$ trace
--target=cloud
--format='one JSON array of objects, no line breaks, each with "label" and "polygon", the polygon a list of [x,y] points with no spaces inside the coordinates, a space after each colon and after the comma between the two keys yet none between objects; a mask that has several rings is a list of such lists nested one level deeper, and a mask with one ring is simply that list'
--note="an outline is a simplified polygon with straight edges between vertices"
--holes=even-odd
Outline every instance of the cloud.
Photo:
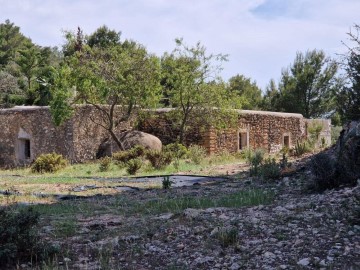
[{"label": "cloud", "polygon": [[0,21],[10,20],[20,27],[22,32],[36,43],[45,46],[60,46],[64,41],[61,30],[75,30],[79,25],[88,35],[104,24],[110,28],[122,32],[122,38],[134,39],[146,46],[148,50],[159,55],[166,51],[171,51],[175,46],[174,38],[183,37],[186,43],[190,45],[199,41],[208,48],[208,52],[229,54],[229,62],[224,64],[223,76],[226,79],[239,73],[252,78],[263,88],[271,78],[278,79],[281,73],[281,68],[288,66],[293,60],[297,51],[304,51],[315,48],[322,49],[331,56],[346,49],[340,42],[347,39],[346,33],[357,20],[360,7],[360,1],[356,0],[243,0],[196,0],[134,0],[130,1],[120,0],[79,0],[75,1],[65,0],[51,0],[47,1],[31,0],[0,0],[1,12]]}]

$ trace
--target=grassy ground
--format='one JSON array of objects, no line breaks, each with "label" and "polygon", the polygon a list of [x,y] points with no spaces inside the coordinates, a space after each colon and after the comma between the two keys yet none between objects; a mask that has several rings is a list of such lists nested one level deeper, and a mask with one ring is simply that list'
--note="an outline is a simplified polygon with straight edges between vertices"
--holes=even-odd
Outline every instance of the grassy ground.
[{"label": "grassy ground", "polygon": [[[127,173],[125,169],[118,166],[112,163],[107,171],[100,171],[99,167],[99,163],[93,162],[82,164],[74,164],[67,167],[54,173],[49,173],[39,174],[31,172],[31,168],[21,168],[10,170],[0,170],[0,191],[7,192],[7,195],[0,195],[0,205],[25,202],[30,204],[37,203],[52,203],[57,200],[50,195],[66,195],[89,196],[101,194],[102,195],[113,195],[119,192],[113,187],[126,186],[140,188],[161,188],[161,184],[150,180],[146,182],[139,182],[131,180],[132,176]],[[213,169],[215,165],[227,164],[232,163],[237,164],[243,162],[239,157],[227,154],[205,158],[200,164],[196,164],[192,163],[188,160],[181,160],[177,168],[172,164],[161,170],[155,170],[149,164],[145,163],[136,176],[147,176],[177,174],[192,174],[213,175],[219,172]],[[91,186],[97,188],[74,192],[75,189],[83,186]]]}]

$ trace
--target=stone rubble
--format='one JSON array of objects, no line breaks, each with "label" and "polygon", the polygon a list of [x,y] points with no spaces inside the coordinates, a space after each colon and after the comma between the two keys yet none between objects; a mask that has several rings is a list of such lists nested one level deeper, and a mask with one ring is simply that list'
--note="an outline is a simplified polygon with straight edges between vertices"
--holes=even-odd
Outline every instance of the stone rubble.
[{"label": "stone rubble", "polygon": [[[108,243],[117,243],[112,246],[113,265],[121,269],[234,269],[360,269],[360,185],[317,193],[307,192],[301,179],[292,179],[288,177],[279,182],[270,184],[258,183],[254,180],[250,184],[240,180],[235,180],[210,186],[176,188],[165,192],[172,193],[197,194],[225,193],[244,188],[263,188],[276,193],[274,202],[270,205],[236,208],[215,207],[204,209],[186,209],[180,213],[163,213],[151,216],[138,215],[121,218],[121,223],[117,224],[117,242],[109,239]],[[152,190],[129,194],[134,200],[140,200],[151,194],[155,196],[166,191],[160,190]],[[79,262],[74,264],[74,269],[98,269],[99,264],[83,264]],[[104,240],[92,243],[94,249],[104,247]],[[223,240],[234,231],[236,239]]]}]

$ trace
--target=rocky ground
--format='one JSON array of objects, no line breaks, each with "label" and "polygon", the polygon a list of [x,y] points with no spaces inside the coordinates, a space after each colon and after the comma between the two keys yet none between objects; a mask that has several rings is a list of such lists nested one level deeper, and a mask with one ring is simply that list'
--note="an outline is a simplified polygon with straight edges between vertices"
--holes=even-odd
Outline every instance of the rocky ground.
[{"label": "rocky ground", "polygon": [[[77,214],[77,234],[65,239],[58,239],[60,245],[69,249],[59,257],[58,266],[67,269],[241,269],[360,269],[360,185],[318,193],[308,192],[307,187],[310,176],[305,167],[298,172],[270,183],[265,183],[238,173],[243,165],[220,169],[231,173],[226,181],[188,187],[174,188],[167,190],[145,190],[123,193],[122,202],[140,201],[150,201],[166,197],[192,196],[198,198],[205,196],[215,197],[221,194],[230,194],[234,191],[264,189],[267,193],[275,195],[272,203],[249,207],[234,208],[214,207],[202,209],[188,208],[184,210],[151,214],[146,214],[146,208],[142,213],[128,211],[123,213],[99,212],[91,216]],[[124,203],[120,203],[118,198],[109,197],[97,202],[102,205],[124,207]],[[48,226],[44,228],[44,237],[50,240],[53,228]]]}]

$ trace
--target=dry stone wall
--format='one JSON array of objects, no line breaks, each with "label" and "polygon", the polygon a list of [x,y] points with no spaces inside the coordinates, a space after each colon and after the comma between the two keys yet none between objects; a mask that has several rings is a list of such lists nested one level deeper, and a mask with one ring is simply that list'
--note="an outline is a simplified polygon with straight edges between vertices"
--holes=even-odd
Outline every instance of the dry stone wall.
[{"label": "dry stone wall", "polygon": [[[114,152],[120,150],[111,138],[109,133],[102,127],[95,123],[102,123],[101,116],[97,110],[90,106],[82,106],[77,108],[75,113],[72,119],[73,137],[74,151],[73,150],[74,157],[72,158],[78,162],[83,162],[89,160],[95,159],[100,146],[105,140],[109,140],[110,152]],[[132,129],[134,121],[134,117],[128,121],[121,124],[115,129],[115,133],[119,134],[123,131]],[[121,108],[117,108],[116,114],[122,114]]]},{"label": "dry stone wall", "polygon": [[[83,161],[94,159],[101,143],[105,140],[110,137],[107,131],[101,127],[96,122],[101,122],[101,117],[93,107],[89,106],[77,106],[73,117],[62,125],[57,127],[53,124],[49,108],[48,107],[26,106],[20,106],[9,109],[0,109],[0,167],[12,167],[30,164],[35,159],[41,154],[55,152],[64,156],[71,162],[85,162]],[[131,128],[133,121],[129,121],[121,125],[117,128],[117,132]],[[113,149],[117,149],[111,139],[109,141]],[[116,113],[121,113],[119,109]]]},{"label": "dry stone wall", "polygon": [[[71,156],[73,147],[72,142],[72,132],[71,123],[67,123],[61,127],[55,127],[52,122],[50,113],[48,107],[17,107],[10,109],[0,110],[0,167],[10,167],[30,164],[39,154],[46,153],[56,152],[67,156]],[[30,156],[24,156],[22,145],[26,140],[29,141],[28,150]]]},{"label": "dry stone wall", "polygon": [[[272,112],[239,110],[238,123],[236,127],[225,130],[216,130],[213,128],[207,128],[203,130],[197,126],[194,126],[186,138],[185,142],[188,146],[193,143],[202,145],[207,149],[208,153],[217,153],[225,150],[231,152],[236,152],[240,150],[242,143],[243,147],[262,148],[271,153],[279,152],[286,144],[290,147],[294,145],[297,140],[301,140],[305,138],[305,124],[303,116],[300,114],[280,113]],[[161,139],[164,144],[174,142],[178,136],[178,130],[174,129],[172,123],[171,118],[167,116],[169,110],[161,110],[154,112],[154,116],[143,121],[139,127],[142,131],[153,134]],[[241,143],[241,134],[243,134]]]}]

